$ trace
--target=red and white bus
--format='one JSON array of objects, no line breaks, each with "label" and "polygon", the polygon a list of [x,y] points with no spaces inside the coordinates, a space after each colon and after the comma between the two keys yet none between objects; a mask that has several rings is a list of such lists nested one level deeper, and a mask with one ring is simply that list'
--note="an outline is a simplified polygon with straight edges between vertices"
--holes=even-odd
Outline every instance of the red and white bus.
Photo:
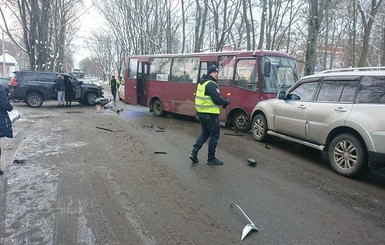
[{"label": "red and white bus", "polygon": [[202,53],[176,54],[144,55],[127,56],[125,74],[125,103],[147,106],[157,116],[173,113],[191,116],[196,116],[196,111],[194,103],[196,88],[201,76],[207,72],[207,68],[211,65],[215,65],[219,68],[218,83],[222,97],[231,98],[231,103],[227,108],[221,110],[220,119],[226,126],[231,126],[240,131],[248,131],[251,124],[250,120],[252,110],[258,101],[276,97],[279,90],[285,90],[298,80],[298,72],[296,60],[285,52],[257,50],[259,51],[237,51]]}]

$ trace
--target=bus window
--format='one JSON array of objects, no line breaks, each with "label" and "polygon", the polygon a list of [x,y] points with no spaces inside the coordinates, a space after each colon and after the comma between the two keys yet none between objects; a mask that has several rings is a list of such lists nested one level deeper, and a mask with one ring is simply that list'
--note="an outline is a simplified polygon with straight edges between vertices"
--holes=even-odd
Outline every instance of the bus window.
[{"label": "bus window", "polygon": [[169,77],[170,70],[171,64],[171,58],[154,58],[150,59],[150,66],[149,70],[150,72],[149,79],[163,81],[168,81]]},{"label": "bus window", "polygon": [[174,58],[173,60],[171,72],[171,76],[170,80],[176,82],[184,82],[195,83],[197,82],[198,74],[198,67],[200,59],[196,57],[191,57],[187,58]]},{"label": "bus window", "polygon": [[235,80],[234,84],[239,87],[240,87],[254,91],[258,91],[258,78],[257,63],[257,59],[253,58],[254,59],[246,59],[238,60],[236,68]]},{"label": "bus window", "polygon": [[136,58],[131,59],[129,61],[128,74],[128,78],[131,79],[136,79],[137,77],[137,69],[138,59]]},{"label": "bus window", "polygon": [[207,74],[207,70],[209,66],[210,65],[206,62],[202,62],[201,65],[200,76],[201,78],[203,74]]},{"label": "bus window", "polygon": [[220,56],[218,59],[218,70],[219,70],[217,83],[220,85],[231,85],[233,80],[234,67],[235,63],[235,56],[233,55],[229,55],[227,56]]},{"label": "bus window", "polygon": [[277,93],[281,90],[285,90],[290,87],[298,80],[297,73],[297,68],[295,59],[290,59],[285,57],[273,56],[265,56],[271,63],[271,69],[270,76],[264,77],[264,81],[262,85],[263,92],[272,93]]}]

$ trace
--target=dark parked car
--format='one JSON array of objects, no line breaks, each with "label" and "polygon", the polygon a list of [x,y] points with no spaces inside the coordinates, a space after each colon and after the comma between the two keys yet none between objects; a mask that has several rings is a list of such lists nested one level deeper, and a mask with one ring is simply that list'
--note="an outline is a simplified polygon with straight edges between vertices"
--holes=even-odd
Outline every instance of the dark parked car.
[{"label": "dark parked car", "polygon": [[5,77],[0,77],[0,85],[6,90],[7,94],[9,94],[11,86],[10,85],[10,80],[12,79]]},{"label": "dark parked car", "polygon": [[48,71],[24,70],[16,72],[14,76],[11,80],[11,87],[10,98],[16,100],[23,100],[29,107],[37,108],[41,106],[44,101],[57,99],[57,94],[55,91],[55,81],[58,75],[63,75],[66,80],[68,79],[73,84],[74,92],[74,96],[73,101],[77,101],[82,104],[95,105],[95,99],[103,96],[102,90],[97,85],[91,84],[84,84],[68,74]]}]

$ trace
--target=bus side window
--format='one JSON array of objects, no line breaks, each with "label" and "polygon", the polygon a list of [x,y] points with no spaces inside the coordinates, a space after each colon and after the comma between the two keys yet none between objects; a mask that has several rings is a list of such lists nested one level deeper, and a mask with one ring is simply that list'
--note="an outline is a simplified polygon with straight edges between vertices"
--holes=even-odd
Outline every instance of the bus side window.
[{"label": "bus side window", "polygon": [[199,58],[195,57],[185,58],[186,57],[183,57],[179,58],[174,58],[172,63],[171,74],[170,80],[174,82],[182,82],[193,83],[194,81],[193,77],[196,73],[195,70],[196,70],[199,63]]},{"label": "bus side window", "polygon": [[229,55],[225,56],[220,56],[218,59],[218,71],[219,69],[218,78],[218,84],[223,85],[231,85],[233,81],[234,69],[235,62],[236,60],[234,55]]},{"label": "bus side window", "polygon": [[203,75],[203,74],[207,74],[208,64],[207,62],[202,62],[200,68],[200,77],[198,77],[198,81],[199,83],[200,79]]},{"label": "bus side window", "polygon": [[170,70],[171,64],[171,58],[154,58],[150,60],[150,73],[149,78],[155,80],[164,81],[168,81],[169,77]]}]

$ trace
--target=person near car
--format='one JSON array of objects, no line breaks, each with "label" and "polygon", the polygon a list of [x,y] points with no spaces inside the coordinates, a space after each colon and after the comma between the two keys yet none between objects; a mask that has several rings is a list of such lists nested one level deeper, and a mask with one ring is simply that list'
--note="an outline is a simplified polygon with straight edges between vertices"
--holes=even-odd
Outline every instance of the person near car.
[{"label": "person near car", "polygon": [[66,89],[65,87],[64,76],[60,75],[58,75],[56,81],[56,88],[58,104],[58,107],[64,107],[65,105],[65,93]]},{"label": "person near car", "polygon": [[[13,110],[13,106],[10,102],[8,98],[8,94],[7,94],[5,89],[1,86],[0,87],[0,138],[6,137],[9,138],[13,138],[13,134],[12,125],[8,112]],[[2,176],[3,172],[0,168],[0,176],[1,174]],[[0,160],[1,158],[1,146],[0,148]]]},{"label": "person near car", "polygon": [[219,91],[219,87],[217,83],[218,75],[218,68],[214,65],[208,68],[207,73],[203,75],[197,87],[195,99],[195,105],[197,112],[197,117],[201,125],[201,132],[194,145],[190,156],[190,160],[195,163],[199,162],[198,157],[198,153],[205,142],[209,139],[207,165],[223,165],[223,161],[216,158],[216,146],[217,146],[220,134],[220,121],[219,123],[220,106],[225,108],[230,104],[230,100],[222,98]]},{"label": "person near car", "polygon": [[117,83],[117,89],[119,89],[119,88],[124,82],[122,76],[119,76]]},{"label": "person near car", "polygon": [[65,84],[65,99],[66,103],[65,105],[66,107],[70,107],[71,105],[74,94],[72,81],[67,77],[66,77],[64,82]]},{"label": "person near car", "polygon": [[116,95],[118,87],[118,83],[114,75],[113,77],[112,75],[109,85],[111,89],[111,91],[113,98],[114,102],[116,99]]}]

